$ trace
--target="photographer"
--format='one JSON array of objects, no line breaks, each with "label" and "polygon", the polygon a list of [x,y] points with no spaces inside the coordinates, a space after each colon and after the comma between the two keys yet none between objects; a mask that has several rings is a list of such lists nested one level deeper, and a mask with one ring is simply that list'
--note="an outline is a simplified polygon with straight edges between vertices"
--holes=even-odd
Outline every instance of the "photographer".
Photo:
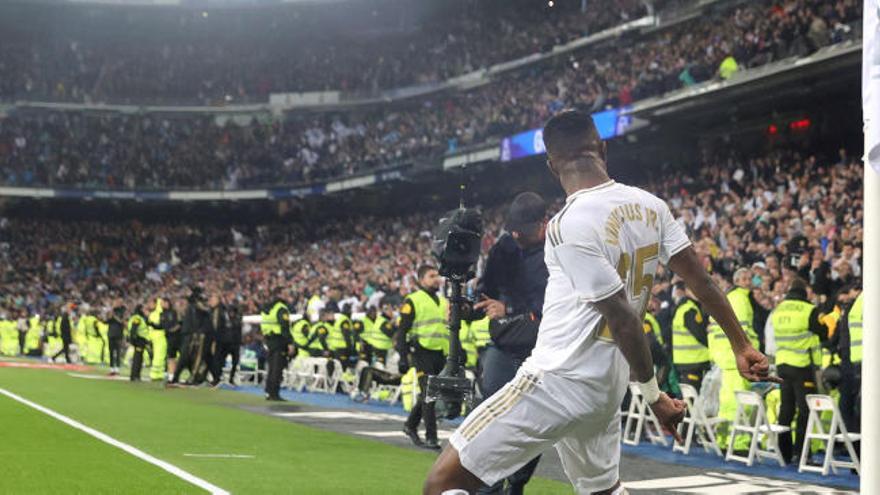
[{"label": "photographer", "polygon": [[[519,367],[530,354],[535,345],[541,316],[548,273],[544,260],[544,244],[547,221],[545,201],[537,193],[525,192],[516,196],[508,210],[505,227],[507,232],[500,237],[489,253],[484,274],[479,283],[477,292],[481,298],[474,306],[475,311],[484,311],[490,319],[491,342],[481,351],[478,363],[480,370],[480,388],[483,397],[489,397],[514,378]],[[540,457],[536,458],[505,480],[509,486],[507,493],[521,493],[532,475]],[[494,485],[478,492],[485,494],[502,493],[504,479]]]}]

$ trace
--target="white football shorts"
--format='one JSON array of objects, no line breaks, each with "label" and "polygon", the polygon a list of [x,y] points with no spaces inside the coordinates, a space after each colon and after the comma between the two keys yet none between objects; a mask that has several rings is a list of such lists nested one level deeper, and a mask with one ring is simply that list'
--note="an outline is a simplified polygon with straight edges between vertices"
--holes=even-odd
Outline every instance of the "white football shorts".
[{"label": "white football shorts", "polygon": [[527,363],[519,370],[515,378],[474,410],[450,438],[451,445],[457,450],[463,466],[488,486],[509,476],[538,455],[555,445],[563,464],[564,471],[579,495],[608,489],[619,480],[620,439],[620,406],[629,382],[629,367],[615,345],[593,346],[590,353],[595,354],[596,362],[577,379],[552,372],[530,369]]}]

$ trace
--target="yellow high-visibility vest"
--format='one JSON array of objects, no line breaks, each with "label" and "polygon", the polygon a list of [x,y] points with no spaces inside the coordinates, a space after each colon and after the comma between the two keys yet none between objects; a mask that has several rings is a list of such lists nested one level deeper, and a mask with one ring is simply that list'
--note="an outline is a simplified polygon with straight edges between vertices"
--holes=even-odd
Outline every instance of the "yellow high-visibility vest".
[{"label": "yellow high-visibility vest", "polygon": [[861,363],[863,354],[862,344],[863,328],[863,292],[857,298],[849,311],[848,323],[850,338],[850,361],[853,363]]},{"label": "yellow high-visibility vest", "polygon": [[689,299],[677,307],[673,318],[672,329],[672,337],[673,359],[674,364],[679,365],[696,364],[710,361],[710,356],[708,347],[699,342],[696,338],[687,328],[685,322],[685,315],[690,311],[695,309],[698,313],[698,319],[702,317],[699,308],[693,300]]},{"label": "yellow high-visibility vest", "polygon": [[809,331],[809,321],[810,315],[815,306],[808,302],[793,300],[783,300],[773,312],[771,317],[777,349],[775,361],[777,365],[784,364],[797,367],[807,367],[811,365],[821,366],[821,353],[820,340],[818,336]]},{"label": "yellow high-visibility vest", "polygon": [[449,330],[446,324],[446,317],[448,302],[444,297],[440,296],[438,302],[434,301],[428,293],[422,290],[418,290],[407,296],[413,306],[415,313],[415,319],[412,325],[412,331],[421,347],[428,350],[436,350],[448,352],[448,346]]}]

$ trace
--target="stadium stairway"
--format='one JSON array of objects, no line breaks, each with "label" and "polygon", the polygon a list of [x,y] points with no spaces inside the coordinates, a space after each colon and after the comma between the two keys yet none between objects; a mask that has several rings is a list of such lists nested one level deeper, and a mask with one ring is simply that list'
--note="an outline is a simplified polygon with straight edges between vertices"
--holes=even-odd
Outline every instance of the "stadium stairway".
[{"label": "stadium stairway", "polygon": [[[690,455],[682,455],[669,448],[643,442],[637,446],[622,445],[622,454],[627,457],[643,458],[655,462],[680,466],[687,466],[709,472],[736,473],[749,476],[753,480],[757,477],[764,477],[770,480],[796,481],[802,483],[836,488],[858,490],[859,486],[859,477],[853,474],[829,475],[825,476],[815,473],[799,473],[795,464],[781,468],[774,464],[756,464],[751,467],[734,463],[725,462],[723,459],[699,449],[692,449]],[[402,418],[407,415],[402,406],[373,401],[365,403],[355,403],[347,395],[301,392],[283,390],[281,396],[291,402],[327,410],[359,412],[375,415],[393,415]],[[265,392],[262,388],[253,386],[230,387],[224,384],[223,389],[263,396]],[[453,428],[462,422],[462,418],[452,421],[445,421],[440,426],[441,430]]]}]

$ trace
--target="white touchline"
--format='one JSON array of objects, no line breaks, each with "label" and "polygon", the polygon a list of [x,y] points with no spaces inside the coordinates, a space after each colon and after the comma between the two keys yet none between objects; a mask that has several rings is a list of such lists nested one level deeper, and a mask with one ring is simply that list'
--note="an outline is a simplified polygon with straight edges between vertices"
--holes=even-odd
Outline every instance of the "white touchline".
[{"label": "white touchline", "polygon": [[187,453],[182,454],[186,457],[211,458],[226,458],[247,459],[251,459],[256,457],[254,455],[238,454],[207,454]]},{"label": "white touchline", "polygon": [[124,443],[68,417],[35,403],[0,387],[1,394],[39,411],[111,445],[145,461],[157,466],[174,475],[215,495],[229,495],[229,492],[189,473],[173,465],[152,456],[128,444]]}]

